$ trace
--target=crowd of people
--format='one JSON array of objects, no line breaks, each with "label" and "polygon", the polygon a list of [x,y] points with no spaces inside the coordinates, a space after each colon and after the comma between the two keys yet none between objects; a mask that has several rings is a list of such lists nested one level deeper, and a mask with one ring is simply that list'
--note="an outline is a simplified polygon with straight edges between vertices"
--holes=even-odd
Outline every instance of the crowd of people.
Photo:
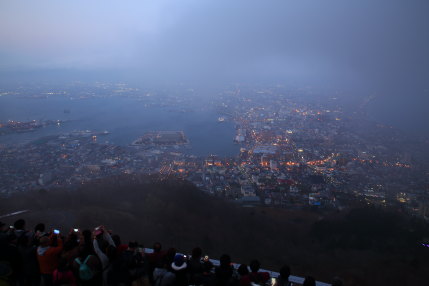
[{"label": "crowd of people", "polygon": [[[104,226],[99,226],[92,230],[71,229],[67,234],[56,230],[47,231],[44,224],[37,224],[33,231],[26,230],[25,220],[19,219],[11,227],[0,222],[0,285],[23,286],[85,285],[152,286],[182,286],[193,285],[216,286],[244,286],[267,285],[284,286],[295,285],[289,281],[290,268],[286,265],[281,268],[277,278],[272,280],[268,272],[260,271],[260,262],[256,260],[251,261],[249,265],[243,264],[236,269],[234,268],[229,255],[225,254],[220,257],[219,264],[215,267],[208,257],[203,255],[201,248],[195,247],[189,257],[179,253],[173,248],[163,251],[161,243],[157,242],[153,244],[153,252],[146,254],[143,246],[137,242],[122,243],[119,235],[113,233]],[[303,285],[308,286],[316,285],[315,279],[311,277],[306,277]]]}]

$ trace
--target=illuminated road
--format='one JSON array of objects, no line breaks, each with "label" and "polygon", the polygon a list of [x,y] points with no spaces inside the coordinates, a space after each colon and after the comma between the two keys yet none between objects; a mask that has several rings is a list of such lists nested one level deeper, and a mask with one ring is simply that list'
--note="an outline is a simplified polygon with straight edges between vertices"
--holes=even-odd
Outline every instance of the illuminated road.
[{"label": "illuminated road", "polygon": [[1,214],[0,218],[3,218],[17,215],[31,211],[29,210],[20,210],[22,211],[13,212],[8,214],[2,215]]}]

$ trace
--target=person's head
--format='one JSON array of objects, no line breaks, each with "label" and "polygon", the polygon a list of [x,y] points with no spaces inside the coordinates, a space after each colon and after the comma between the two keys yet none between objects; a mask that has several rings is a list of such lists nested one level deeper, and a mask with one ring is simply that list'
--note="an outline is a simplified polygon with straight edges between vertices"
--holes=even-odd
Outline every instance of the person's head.
[{"label": "person's head", "polygon": [[252,260],[249,265],[251,271],[254,272],[258,272],[258,271],[260,268],[260,262],[257,260]]},{"label": "person's head", "polygon": [[111,237],[113,241],[114,242],[116,247],[119,247],[117,246],[121,245],[121,240],[119,235],[115,234],[116,235],[112,235]]},{"label": "person's head", "polygon": [[1,222],[0,223],[0,232],[6,232],[8,229],[5,223]]},{"label": "person's head", "polygon": [[231,258],[228,254],[224,254],[220,257],[219,262],[220,260],[220,266],[223,267],[229,267],[231,263]]},{"label": "person's head", "polygon": [[174,258],[176,254],[176,249],[174,248],[169,248],[167,251],[166,256],[165,256],[167,260],[169,263],[173,262]]},{"label": "person's head", "polygon": [[213,263],[210,261],[204,261],[203,266],[203,272],[206,273],[210,273],[213,267]]},{"label": "person's head", "polygon": [[185,269],[187,266],[185,259],[185,257],[181,254],[176,254],[174,258],[173,262],[171,266],[173,270],[177,271]]},{"label": "person's head", "polygon": [[128,245],[128,249],[134,251],[138,246],[139,245],[138,242],[134,241],[135,242],[129,242]]},{"label": "person's head", "polygon": [[35,227],[34,231],[35,233],[39,232],[41,233],[45,232],[45,224],[41,223],[38,223]]},{"label": "person's head", "polygon": [[99,247],[103,252],[104,253],[106,254],[107,253],[107,249],[110,245],[108,241],[104,240],[102,237],[98,237],[97,239],[99,246]]},{"label": "person's head", "polygon": [[68,240],[64,242],[64,251],[70,251],[76,248],[77,246],[78,248],[79,242],[78,244],[77,240],[72,239],[68,239]]},{"label": "person's head", "polygon": [[79,248],[78,257],[82,260],[84,260],[87,256],[91,254],[91,252],[92,248],[91,250],[87,245],[80,245]]},{"label": "person's head", "polygon": [[249,274],[248,266],[246,264],[242,264],[238,267],[237,272],[242,276]]},{"label": "person's head", "polygon": [[114,261],[117,257],[117,250],[115,246],[111,245],[109,245],[106,249],[106,255],[109,259],[109,261]]},{"label": "person's head", "polygon": [[307,276],[304,281],[303,284],[303,286],[316,286],[316,284],[315,279],[311,276]]},{"label": "person's head", "polygon": [[79,238],[77,233],[75,232],[71,232],[67,237],[67,241],[72,241],[76,243],[77,243],[77,242]]},{"label": "person's head", "polygon": [[155,242],[153,246],[153,250],[156,254],[157,253],[161,252],[162,248],[162,247],[161,243],[157,242]]},{"label": "person's head", "polygon": [[42,236],[39,241],[39,245],[42,247],[48,247],[50,244],[50,238],[46,236]]},{"label": "person's head", "polygon": [[19,220],[15,221],[14,226],[15,229],[18,230],[24,230],[25,226],[25,220],[21,219],[17,219]]},{"label": "person's head", "polygon": [[84,243],[88,243],[91,244],[92,240],[92,232],[90,230],[86,229],[82,231],[82,235]]},{"label": "person's head", "polygon": [[16,232],[11,232],[7,234],[7,243],[10,244],[17,245],[17,241],[18,237],[15,233]]},{"label": "person's head", "polygon": [[192,259],[200,259],[202,255],[202,249],[199,247],[195,247],[192,251]]},{"label": "person's head", "polygon": [[342,286],[343,284],[342,280],[338,277],[334,277],[332,282],[332,286]]},{"label": "person's head", "polygon": [[68,270],[68,260],[66,258],[62,257],[59,259],[58,266],[58,271],[63,272]]},{"label": "person's head", "polygon": [[290,275],[290,267],[287,265],[285,265],[281,267],[279,272],[281,277],[285,279],[289,279],[288,278]]}]

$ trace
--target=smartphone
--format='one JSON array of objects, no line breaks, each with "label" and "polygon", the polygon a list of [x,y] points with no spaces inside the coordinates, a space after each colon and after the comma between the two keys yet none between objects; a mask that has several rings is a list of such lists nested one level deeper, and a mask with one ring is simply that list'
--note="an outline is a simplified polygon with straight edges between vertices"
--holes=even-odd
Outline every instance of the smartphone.
[{"label": "smartphone", "polygon": [[58,229],[54,229],[53,233],[54,231],[54,234],[60,234],[60,231]]}]

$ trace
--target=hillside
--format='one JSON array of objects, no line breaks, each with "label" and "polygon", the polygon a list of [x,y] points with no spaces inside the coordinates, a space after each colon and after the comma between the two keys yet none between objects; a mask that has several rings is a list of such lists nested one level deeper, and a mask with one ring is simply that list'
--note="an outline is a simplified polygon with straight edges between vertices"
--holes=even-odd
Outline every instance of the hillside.
[{"label": "hillside", "polygon": [[[244,208],[204,194],[191,184],[185,181],[174,179],[163,181],[156,177],[122,176],[88,183],[76,190],[41,190],[14,196],[0,201],[1,214],[23,209],[31,210],[19,217],[26,219],[29,228],[42,221],[49,226],[67,230],[72,227],[89,228],[102,224],[120,234],[123,241],[136,240],[150,247],[154,241],[161,241],[166,249],[171,246],[188,253],[194,246],[200,246],[210,256],[216,258],[228,252],[236,263],[247,263],[256,257],[261,261],[264,268],[276,270],[283,264],[289,264],[294,275],[300,276],[313,275],[319,280],[329,282],[335,276],[340,276],[350,285],[423,285],[427,278],[425,271],[429,266],[429,249],[421,246],[420,242],[429,235],[428,225],[422,221],[389,211],[370,208],[341,213],[260,208]],[[17,217],[3,219],[10,224]]]}]

